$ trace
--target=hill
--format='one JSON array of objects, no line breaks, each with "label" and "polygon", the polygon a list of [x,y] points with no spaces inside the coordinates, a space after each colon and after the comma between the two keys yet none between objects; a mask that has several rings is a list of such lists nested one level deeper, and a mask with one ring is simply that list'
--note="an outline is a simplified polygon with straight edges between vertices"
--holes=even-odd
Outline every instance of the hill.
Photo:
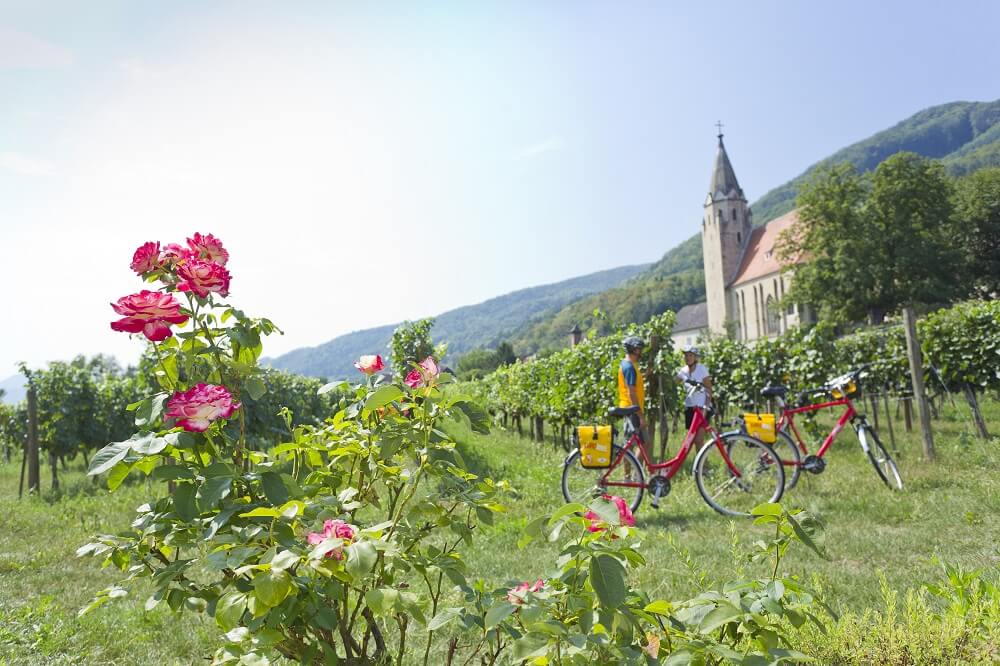
[{"label": "hill", "polygon": [[[615,268],[547,285],[519,290],[475,305],[466,306],[437,315],[432,333],[435,340],[448,342],[450,359],[477,347],[493,348],[527,324],[548,319],[567,304],[613,288],[650,268],[649,264]],[[276,358],[263,360],[273,367],[300,374],[334,379],[351,376],[356,372],[352,364],[362,354],[385,353],[393,331],[400,324],[392,324],[342,335],[316,347],[297,349]],[[568,325],[563,335],[572,327]]]},{"label": "hill", "polygon": [[[752,204],[755,225],[761,225],[793,209],[798,190],[819,169],[832,164],[850,162],[861,172],[871,171],[884,159],[900,151],[910,151],[941,161],[952,175],[960,176],[984,167],[1000,165],[1000,100],[990,102],[955,102],[925,109],[889,128],[840,150],[810,167],[794,179],[769,191]],[[592,326],[603,334],[614,324],[644,321],[654,314],[704,300],[701,237],[696,234],[668,252],[646,272],[634,278],[627,284],[568,305],[553,316],[551,322],[539,322],[527,325],[512,338],[518,353],[560,348],[567,344],[558,332],[577,323],[585,330]],[[596,307],[608,313],[608,319],[594,322],[593,312]]]}]

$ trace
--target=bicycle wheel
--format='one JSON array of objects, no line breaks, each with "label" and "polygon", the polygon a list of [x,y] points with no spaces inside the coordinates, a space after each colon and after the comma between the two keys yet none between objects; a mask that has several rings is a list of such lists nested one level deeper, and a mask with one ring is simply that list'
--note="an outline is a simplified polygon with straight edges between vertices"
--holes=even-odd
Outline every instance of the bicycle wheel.
[{"label": "bicycle wheel", "polygon": [[862,447],[881,480],[891,489],[902,490],[903,483],[897,466],[885,447],[878,438],[872,426],[865,423],[857,429],[857,434]]},{"label": "bicycle wheel", "polygon": [[778,430],[776,440],[771,446],[781,459],[785,474],[785,482],[784,491],[786,492],[792,489],[796,484],[799,479],[801,470],[802,456],[800,449],[794,439],[783,430]]},{"label": "bicycle wheel", "polygon": [[[562,493],[566,502],[588,504],[591,500],[604,494],[619,496],[628,502],[632,513],[636,512],[642,500],[646,481],[643,469],[631,451],[626,451],[619,461],[622,448],[614,444],[612,452],[613,467],[609,470],[605,469],[586,469],[579,462],[579,450],[573,452],[566,458],[562,475]],[[617,485],[626,482],[635,482],[641,485],[633,487]]]},{"label": "bicycle wheel", "polygon": [[758,440],[743,434],[729,433],[722,441],[714,440],[707,442],[698,453],[694,462],[694,473],[698,489],[705,501],[717,512],[732,516],[748,516],[754,507],[764,502],[777,502],[781,497],[784,489],[785,477],[784,467],[774,449]]}]

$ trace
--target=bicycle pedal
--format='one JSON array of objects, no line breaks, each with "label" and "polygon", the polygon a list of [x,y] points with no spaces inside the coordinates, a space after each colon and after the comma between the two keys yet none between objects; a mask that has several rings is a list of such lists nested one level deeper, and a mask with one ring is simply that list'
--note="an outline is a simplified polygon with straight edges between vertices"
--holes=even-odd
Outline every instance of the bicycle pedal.
[{"label": "bicycle pedal", "polygon": [[654,509],[659,509],[660,507],[659,503],[651,502],[651,507]]}]

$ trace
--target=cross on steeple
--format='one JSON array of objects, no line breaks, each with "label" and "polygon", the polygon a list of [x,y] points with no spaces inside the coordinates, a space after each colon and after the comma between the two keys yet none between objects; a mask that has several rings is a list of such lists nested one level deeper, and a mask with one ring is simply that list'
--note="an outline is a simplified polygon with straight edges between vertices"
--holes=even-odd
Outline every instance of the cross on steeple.
[{"label": "cross on steeple", "polygon": [[716,122],[716,126],[718,130],[718,135],[716,136],[721,139],[723,135],[722,131],[723,127],[721,120]]}]

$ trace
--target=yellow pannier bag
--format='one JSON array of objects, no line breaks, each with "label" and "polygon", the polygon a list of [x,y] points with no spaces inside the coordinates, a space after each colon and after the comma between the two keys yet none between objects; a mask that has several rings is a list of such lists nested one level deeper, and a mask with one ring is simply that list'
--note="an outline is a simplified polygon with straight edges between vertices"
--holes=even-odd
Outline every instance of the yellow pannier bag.
[{"label": "yellow pannier bag", "polygon": [[608,468],[611,463],[613,432],[612,426],[587,425],[574,428],[574,435],[577,440],[580,456],[581,466],[585,468]]},{"label": "yellow pannier bag", "polygon": [[774,443],[776,440],[776,418],[774,413],[764,413],[760,414],[752,413],[745,413],[743,417],[746,427],[747,433],[765,443]]},{"label": "yellow pannier bag", "polygon": [[857,385],[853,380],[843,385],[835,387],[831,389],[831,395],[836,401],[844,398],[853,396],[857,391]]}]

